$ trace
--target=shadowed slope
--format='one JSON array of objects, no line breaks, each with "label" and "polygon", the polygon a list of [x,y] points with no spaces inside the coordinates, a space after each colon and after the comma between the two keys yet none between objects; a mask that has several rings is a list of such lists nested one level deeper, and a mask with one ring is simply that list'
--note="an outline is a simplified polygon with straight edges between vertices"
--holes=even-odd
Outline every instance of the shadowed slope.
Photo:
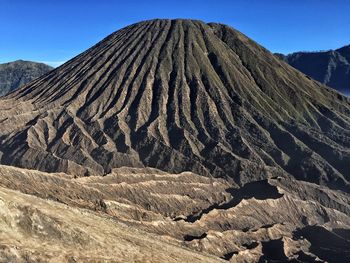
[{"label": "shadowed slope", "polygon": [[320,52],[298,52],[286,55],[276,54],[279,57],[288,63],[295,68],[306,74],[316,80],[322,83],[339,91],[348,96],[350,96],[350,45],[338,49]]},{"label": "shadowed slope", "polygon": [[241,184],[275,175],[292,175],[297,178],[349,190],[350,150],[350,103],[345,97],[307,78],[302,74],[276,58],[269,52],[230,27],[189,20],[153,20],[132,25],[116,32],[85,52],[45,76],[0,101],[0,147],[1,163],[48,171],[61,171],[80,175],[109,173],[113,167],[127,166],[138,167],[149,166],[172,172],[190,171],[207,176],[224,177]]}]

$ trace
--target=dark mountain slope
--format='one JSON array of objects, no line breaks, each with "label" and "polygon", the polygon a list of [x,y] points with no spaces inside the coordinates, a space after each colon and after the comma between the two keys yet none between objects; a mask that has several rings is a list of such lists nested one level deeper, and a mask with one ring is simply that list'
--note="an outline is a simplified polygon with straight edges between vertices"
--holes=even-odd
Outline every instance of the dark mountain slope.
[{"label": "dark mountain slope", "polygon": [[80,175],[109,173],[112,168],[122,166],[142,167],[149,166],[172,172],[191,171],[202,175],[223,177],[240,184],[276,175],[289,176],[349,191],[350,171],[350,103],[346,97],[306,77],[242,34],[227,26],[188,20],[153,20],[132,25],[116,32],[85,52],[36,81],[0,100],[0,141],[1,163],[48,171],[61,171]]},{"label": "dark mountain slope", "polygon": [[319,81],[349,96],[350,94],[350,45],[336,50],[332,50],[323,52],[299,52],[290,54],[286,56],[279,54],[277,55],[291,65],[302,72],[308,75],[314,79]]},{"label": "dark mountain slope", "polygon": [[0,64],[0,96],[6,95],[8,93],[19,88],[20,87],[26,84],[43,75],[53,69],[53,68],[45,64],[27,61],[18,60],[13,62],[8,63]]}]

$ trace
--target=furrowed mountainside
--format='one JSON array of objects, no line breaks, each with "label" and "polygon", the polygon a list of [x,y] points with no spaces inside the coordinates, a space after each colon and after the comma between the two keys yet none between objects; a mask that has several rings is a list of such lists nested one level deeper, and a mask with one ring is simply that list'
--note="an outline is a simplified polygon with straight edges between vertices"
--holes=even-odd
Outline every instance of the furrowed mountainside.
[{"label": "furrowed mountainside", "polygon": [[63,172],[77,176],[109,174],[115,167],[152,167],[173,173],[188,171],[201,175],[226,178],[234,185],[243,185],[250,182],[275,176],[291,177],[350,192],[350,101],[339,93],[312,80],[277,58],[268,51],[234,29],[220,24],[208,24],[192,20],[151,20],[126,27],[112,34],[88,50],[42,77],[0,100],[0,155],[2,164],[53,172]]},{"label": "furrowed mountainside", "polygon": [[314,79],[347,95],[350,96],[350,45],[338,49],[321,52],[298,52],[286,55],[280,54],[275,54],[279,57],[297,69],[306,74]]},{"label": "furrowed mountainside", "polygon": [[46,64],[19,60],[17,61],[1,64],[0,65],[0,97],[5,95],[36,79],[37,78],[54,69]]}]

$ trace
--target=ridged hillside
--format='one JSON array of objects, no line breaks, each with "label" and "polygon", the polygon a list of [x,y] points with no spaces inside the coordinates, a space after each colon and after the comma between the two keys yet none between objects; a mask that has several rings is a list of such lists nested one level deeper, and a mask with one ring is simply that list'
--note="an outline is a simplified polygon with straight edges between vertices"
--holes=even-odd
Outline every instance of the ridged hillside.
[{"label": "ridged hillside", "polygon": [[241,184],[277,175],[288,176],[349,191],[350,173],[350,103],[347,98],[309,78],[277,58],[268,51],[237,31],[225,25],[211,24],[190,20],[151,20],[126,27],[109,36],[91,48],[65,64],[14,93],[0,100],[0,149],[1,163],[45,171],[64,172],[77,175],[99,175],[109,173],[113,168],[123,166],[141,167],[148,166],[175,173],[189,171],[202,175],[228,178],[232,183]]}]

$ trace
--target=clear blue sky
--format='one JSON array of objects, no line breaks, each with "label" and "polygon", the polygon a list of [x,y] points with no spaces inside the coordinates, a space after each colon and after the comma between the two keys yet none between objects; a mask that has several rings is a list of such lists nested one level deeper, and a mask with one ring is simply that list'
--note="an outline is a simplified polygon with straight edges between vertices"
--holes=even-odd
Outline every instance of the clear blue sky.
[{"label": "clear blue sky", "polygon": [[204,0],[152,1],[72,0],[0,0],[0,63],[20,59],[41,61],[54,65],[69,59],[83,51],[109,34],[129,24],[143,20],[155,18],[189,18],[198,19],[208,22],[221,22],[232,26],[239,30],[274,52],[288,53],[303,50],[307,51],[333,49],[350,44],[350,0],[344,0],[226,0],[208,1]]}]

